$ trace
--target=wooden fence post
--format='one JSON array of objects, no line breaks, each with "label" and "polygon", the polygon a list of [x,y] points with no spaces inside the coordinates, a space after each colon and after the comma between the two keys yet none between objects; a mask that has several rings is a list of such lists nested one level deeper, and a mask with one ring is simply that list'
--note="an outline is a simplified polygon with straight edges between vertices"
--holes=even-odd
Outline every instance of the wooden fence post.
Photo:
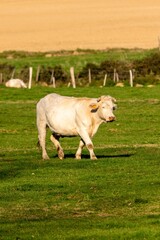
[{"label": "wooden fence post", "polygon": [[51,78],[50,82],[53,84],[53,88],[56,88],[56,84],[54,74],[54,69],[53,69],[51,74]]},{"label": "wooden fence post", "polygon": [[11,79],[13,79],[15,74],[15,68],[14,68],[11,75]]},{"label": "wooden fence post", "polygon": [[116,82],[119,82],[119,75],[116,71]]},{"label": "wooden fence post", "polygon": [[116,80],[116,69],[114,69],[113,81],[115,84]]},{"label": "wooden fence post", "polygon": [[57,88],[56,87],[55,77],[53,76],[52,78],[53,88]]},{"label": "wooden fence post", "polygon": [[40,66],[38,66],[36,74],[36,82],[38,82],[40,71]]},{"label": "wooden fence post", "polygon": [[74,73],[74,67],[72,67],[70,68],[71,80],[73,88],[76,88],[76,85]]},{"label": "wooden fence post", "polygon": [[2,83],[3,79],[3,75],[4,74],[0,73],[0,85]]},{"label": "wooden fence post", "polygon": [[54,69],[53,71],[52,69],[50,82],[53,83],[54,71]]},{"label": "wooden fence post", "polygon": [[107,74],[105,74],[104,81],[103,82],[103,86],[106,86]]},{"label": "wooden fence post", "polygon": [[114,69],[114,74],[113,79],[114,83],[119,82],[119,75],[116,69]]},{"label": "wooden fence post", "polygon": [[28,89],[31,89],[32,82],[32,78],[33,68],[31,67],[29,67],[29,78]]},{"label": "wooden fence post", "polygon": [[92,80],[91,77],[91,69],[88,70],[89,83],[90,85]]},{"label": "wooden fence post", "polygon": [[132,70],[129,70],[130,78],[129,82],[131,87],[133,87],[133,74]]},{"label": "wooden fence post", "polygon": [[70,87],[71,83],[70,81],[67,86],[68,87]]}]

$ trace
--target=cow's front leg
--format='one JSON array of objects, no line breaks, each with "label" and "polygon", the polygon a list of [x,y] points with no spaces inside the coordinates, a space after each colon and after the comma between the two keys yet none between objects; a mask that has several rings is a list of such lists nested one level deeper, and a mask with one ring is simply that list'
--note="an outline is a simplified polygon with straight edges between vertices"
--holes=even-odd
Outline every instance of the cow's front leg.
[{"label": "cow's front leg", "polygon": [[59,159],[61,159],[61,161],[64,157],[64,153],[59,141],[59,137],[55,135],[52,134],[50,138],[50,139],[53,143],[55,146],[56,147]]},{"label": "cow's front leg", "polygon": [[81,156],[82,150],[85,144],[83,140],[81,139],[79,143],[79,146],[77,150],[76,155],[75,154],[76,159],[81,159]]},{"label": "cow's front leg", "polygon": [[90,154],[90,158],[93,160],[96,160],[97,158],[94,152],[93,147],[94,149],[93,144],[89,135],[87,132],[88,131],[82,130],[80,130],[79,133],[80,136],[84,142]]},{"label": "cow's front leg", "polygon": [[90,158],[93,160],[96,160],[97,158],[94,152],[93,147],[93,143],[88,143],[90,144],[86,144],[86,146],[90,154]]}]

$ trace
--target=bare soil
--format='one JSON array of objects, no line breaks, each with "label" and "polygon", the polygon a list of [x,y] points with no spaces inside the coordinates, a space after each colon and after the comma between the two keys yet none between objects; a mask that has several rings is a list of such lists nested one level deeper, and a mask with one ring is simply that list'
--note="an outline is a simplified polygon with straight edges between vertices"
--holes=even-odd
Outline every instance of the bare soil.
[{"label": "bare soil", "polygon": [[101,49],[121,47],[128,48],[153,48],[158,47],[158,38],[160,35],[160,0],[87,0],[62,0],[58,1],[52,0],[0,0],[0,51],[9,50],[43,51],[60,50],[73,50],[78,48],[87,49]]}]

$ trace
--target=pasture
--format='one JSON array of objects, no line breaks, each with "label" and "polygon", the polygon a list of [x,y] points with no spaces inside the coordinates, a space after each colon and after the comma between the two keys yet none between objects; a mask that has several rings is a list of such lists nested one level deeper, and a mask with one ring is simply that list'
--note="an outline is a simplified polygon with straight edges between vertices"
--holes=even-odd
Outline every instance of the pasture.
[{"label": "pasture", "polygon": [[[0,240],[27,239],[44,239],[48,240],[53,239],[115,239],[160,239],[160,211],[159,207],[160,199],[160,85],[152,88],[132,88],[128,87],[122,88],[111,87],[99,88],[92,87],[84,88],[60,88],[54,89],[47,87],[34,87],[30,89],[8,89],[4,87],[0,87],[0,209]],[[65,154],[65,160],[59,160],[52,144],[49,140],[49,132],[47,140],[47,150],[51,159],[47,161],[41,160],[41,154],[36,145],[37,141],[36,116],[35,109],[36,103],[40,98],[53,91],[63,95],[96,97],[109,94],[117,99],[118,108],[115,113],[118,121],[101,125],[93,140],[98,160],[94,161],[90,160],[88,151],[84,148],[81,160],[75,160],[74,156],[78,144],[79,138],[62,138],[62,144]]]}]

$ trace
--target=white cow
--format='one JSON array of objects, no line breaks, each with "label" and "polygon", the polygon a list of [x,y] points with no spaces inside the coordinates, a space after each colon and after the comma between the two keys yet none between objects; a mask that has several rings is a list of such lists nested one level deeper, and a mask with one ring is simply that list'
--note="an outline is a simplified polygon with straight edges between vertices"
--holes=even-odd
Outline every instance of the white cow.
[{"label": "white cow", "polygon": [[110,96],[102,96],[99,98],[79,98],[63,96],[52,93],[54,94],[49,94],[40,100],[37,104],[37,121],[38,135],[39,143],[42,149],[42,159],[49,159],[45,146],[46,131],[46,127],[49,127],[52,133],[50,140],[54,143],[57,150],[59,159],[64,159],[64,153],[59,141],[59,137],[65,137],[78,136],[81,138],[78,149],[76,153],[76,159],[81,159],[81,153],[85,144],[90,154],[90,159],[97,159],[93,150],[93,144],[91,139],[97,131],[99,126],[103,122],[111,122],[115,120],[115,115],[114,117],[113,110],[117,107],[114,103],[116,100]]},{"label": "white cow", "polygon": [[5,83],[6,88],[7,87],[20,88],[27,88],[26,84],[21,80],[19,79],[11,79],[9,80]]}]

